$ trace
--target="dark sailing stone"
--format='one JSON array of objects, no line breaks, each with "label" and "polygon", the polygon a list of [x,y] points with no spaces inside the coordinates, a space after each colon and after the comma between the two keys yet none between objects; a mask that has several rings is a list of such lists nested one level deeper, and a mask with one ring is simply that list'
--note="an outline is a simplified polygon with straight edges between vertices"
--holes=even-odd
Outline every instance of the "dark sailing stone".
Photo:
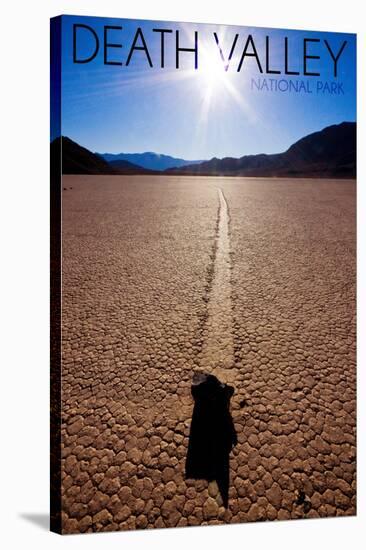
[{"label": "dark sailing stone", "polygon": [[213,375],[205,373],[194,373],[191,389],[194,404],[186,463],[186,478],[203,479],[210,481],[216,480],[225,508],[228,503],[229,473],[229,455],[231,450],[237,443],[237,437],[229,408],[231,398],[234,392],[234,387],[222,383]]}]

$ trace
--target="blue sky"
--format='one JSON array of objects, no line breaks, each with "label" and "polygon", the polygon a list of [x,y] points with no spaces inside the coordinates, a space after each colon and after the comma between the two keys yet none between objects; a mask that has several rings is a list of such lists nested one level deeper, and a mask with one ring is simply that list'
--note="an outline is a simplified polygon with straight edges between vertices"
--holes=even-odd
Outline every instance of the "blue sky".
[{"label": "blue sky", "polygon": [[[169,22],[140,21],[73,16],[62,16],[62,133],[92,151],[117,153],[152,151],[189,159],[202,159],[229,156],[239,157],[248,154],[281,152],[301,137],[329,125],[356,119],[356,35]],[[262,67],[265,72],[266,34],[270,41],[270,64],[272,68],[284,70],[284,37],[288,36],[289,69],[301,69],[303,38],[318,38],[321,42],[308,44],[309,55],[320,55],[320,60],[308,59],[308,70],[321,72],[321,77],[273,75],[260,74],[254,57],[245,58],[239,73],[237,70],[248,34],[252,34]],[[100,50],[93,61],[83,64],[73,64],[73,23],[87,24],[94,29],[100,41]],[[251,88],[251,79],[259,77],[308,81],[313,93],[259,91]],[[194,32],[198,30],[198,69],[194,71],[194,53],[180,53],[180,69],[175,69],[175,30],[179,30],[180,47],[194,47]],[[122,25],[122,30],[109,30],[108,42],[122,44],[122,48],[109,48],[108,55],[110,60],[121,61],[123,65],[103,65],[103,25]],[[128,67],[126,61],[137,27],[142,29],[153,65],[151,68],[144,52],[135,50]],[[77,52],[80,57],[90,55],[95,45],[95,40],[89,31],[79,28],[77,38]],[[317,80],[342,83],[344,94],[315,93]],[[333,62],[324,43],[325,38],[336,53],[344,40],[348,43],[338,61],[338,79],[333,76]],[[214,36],[216,31],[225,59],[230,51],[236,32],[238,37],[229,68],[225,71]],[[173,33],[165,34],[165,68],[160,67],[160,34],[152,31],[153,28],[173,29]]]}]

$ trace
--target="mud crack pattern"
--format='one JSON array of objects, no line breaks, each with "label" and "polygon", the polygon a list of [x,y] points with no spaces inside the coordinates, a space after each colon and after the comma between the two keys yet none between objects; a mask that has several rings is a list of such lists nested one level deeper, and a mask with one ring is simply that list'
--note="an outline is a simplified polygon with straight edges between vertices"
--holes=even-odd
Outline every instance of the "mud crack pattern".
[{"label": "mud crack pattern", "polygon": [[[349,515],[356,513],[355,428],[355,186],[353,181],[279,180],[212,178],[88,176],[64,176],[63,211],[62,472],[62,517],[64,533]],[[185,479],[184,470],[193,403],[190,393],[192,371],[212,366],[221,377],[232,376],[236,392],[232,399],[232,413],[239,440],[231,455],[231,477],[228,509],[222,507],[215,484]]]}]

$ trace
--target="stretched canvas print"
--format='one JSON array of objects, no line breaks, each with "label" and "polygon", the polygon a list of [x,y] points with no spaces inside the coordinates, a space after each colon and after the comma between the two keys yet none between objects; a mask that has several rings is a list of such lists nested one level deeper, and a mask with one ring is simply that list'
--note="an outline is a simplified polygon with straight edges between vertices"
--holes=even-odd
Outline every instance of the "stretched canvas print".
[{"label": "stretched canvas print", "polygon": [[355,218],[356,184],[356,35],[343,33],[72,16],[51,19],[51,530],[61,533],[72,533],[224,524],[355,515],[356,511]]}]

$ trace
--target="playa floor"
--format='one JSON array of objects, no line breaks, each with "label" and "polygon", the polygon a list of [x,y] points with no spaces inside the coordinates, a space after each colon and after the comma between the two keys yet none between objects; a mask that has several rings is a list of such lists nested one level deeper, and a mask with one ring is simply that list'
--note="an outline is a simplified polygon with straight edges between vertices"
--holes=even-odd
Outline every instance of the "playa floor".
[{"label": "playa floor", "polygon": [[[356,510],[356,483],[355,254],[355,181],[340,180],[270,179],[146,176],[63,176],[62,445],[63,532],[67,533],[354,515]],[[230,455],[229,507],[224,507],[216,482],[185,479],[185,465],[193,406],[191,386],[194,371],[210,372],[234,387],[230,408],[238,440]]]}]

